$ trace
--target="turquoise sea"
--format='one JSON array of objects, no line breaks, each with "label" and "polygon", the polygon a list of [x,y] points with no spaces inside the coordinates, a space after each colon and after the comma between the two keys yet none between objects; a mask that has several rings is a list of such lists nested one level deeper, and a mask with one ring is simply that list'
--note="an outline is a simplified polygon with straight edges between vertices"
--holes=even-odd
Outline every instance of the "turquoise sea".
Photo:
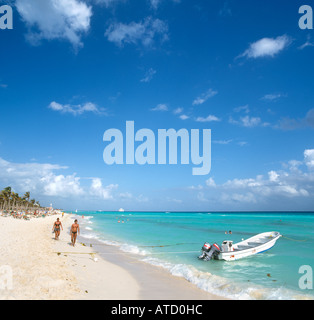
[{"label": "turquoise sea", "polygon": [[[311,266],[314,270],[314,213],[305,213],[299,212],[287,213],[255,212],[250,213],[182,212],[95,212],[79,211],[76,216],[82,228],[80,241],[90,244],[98,244],[97,251],[101,251],[101,243],[114,246],[120,250],[134,254],[138,259],[163,268],[174,275],[183,277],[205,291],[232,299],[314,299],[313,283],[310,290],[299,289],[299,279],[304,275],[299,272],[299,268],[303,265]],[[272,249],[266,252],[233,262],[219,261],[202,261],[197,258],[200,253],[204,242],[219,243],[228,239],[236,242],[266,231],[278,231],[283,235]],[[233,233],[226,235],[225,231]]]}]

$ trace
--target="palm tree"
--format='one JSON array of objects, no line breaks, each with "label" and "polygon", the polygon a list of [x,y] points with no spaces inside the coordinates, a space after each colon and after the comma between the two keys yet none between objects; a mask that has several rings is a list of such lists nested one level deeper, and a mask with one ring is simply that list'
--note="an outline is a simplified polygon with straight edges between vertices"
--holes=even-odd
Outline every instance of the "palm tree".
[{"label": "palm tree", "polygon": [[4,196],[7,203],[7,210],[10,210],[10,200],[12,192],[12,191],[11,187],[7,187],[2,191],[4,194]]},{"label": "palm tree", "polygon": [[17,209],[17,205],[18,203],[19,197],[18,193],[12,192],[12,197],[11,195],[12,201],[12,207],[13,211],[15,209]]},{"label": "palm tree", "polygon": [[41,208],[39,202],[34,199],[30,200],[30,192],[26,192],[23,197],[20,197],[17,192],[13,192],[11,187],[7,187],[0,191],[0,210],[8,210],[20,209],[24,207],[24,209],[27,209],[31,204],[32,208]]},{"label": "palm tree", "polygon": [[36,200],[35,199],[31,199],[30,202],[32,204],[32,208],[36,207],[35,206]]},{"label": "palm tree", "polygon": [[26,192],[24,195],[24,198],[27,199],[28,202],[30,198],[30,192]]},{"label": "palm tree", "polygon": [[28,208],[30,196],[30,192],[26,192],[24,195],[24,199],[26,200],[27,208]]},{"label": "palm tree", "polygon": [[0,196],[0,210],[4,210],[5,199],[5,195],[4,195],[3,191],[1,191]]}]

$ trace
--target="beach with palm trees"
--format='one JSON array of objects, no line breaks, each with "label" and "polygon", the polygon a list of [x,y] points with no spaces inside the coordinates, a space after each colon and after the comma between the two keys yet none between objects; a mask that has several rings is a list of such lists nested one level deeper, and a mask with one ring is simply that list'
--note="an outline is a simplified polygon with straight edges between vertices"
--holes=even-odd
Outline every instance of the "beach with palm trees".
[{"label": "beach with palm trees", "polygon": [[[1,193],[0,236],[0,300],[146,300],[156,299],[197,300],[220,299],[197,288],[183,278],[175,277],[162,269],[139,261],[130,255],[110,246],[104,246],[102,252],[97,252],[95,248],[83,242],[79,234],[77,243],[75,247],[71,246],[70,227],[78,216],[49,208],[34,207],[28,192],[22,198],[14,194],[10,188],[5,188]],[[55,240],[52,228],[58,217],[62,223],[63,227],[59,240]]]},{"label": "beach with palm trees", "polygon": [[56,210],[51,207],[42,207],[39,202],[34,199],[31,199],[31,195],[30,192],[25,192],[23,196],[21,196],[17,193],[13,191],[11,187],[5,187],[0,193],[0,215],[6,217],[11,216],[18,219],[23,219],[28,220],[32,218],[44,217],[48,215],[60,214],[61,212],[60,210]]}]

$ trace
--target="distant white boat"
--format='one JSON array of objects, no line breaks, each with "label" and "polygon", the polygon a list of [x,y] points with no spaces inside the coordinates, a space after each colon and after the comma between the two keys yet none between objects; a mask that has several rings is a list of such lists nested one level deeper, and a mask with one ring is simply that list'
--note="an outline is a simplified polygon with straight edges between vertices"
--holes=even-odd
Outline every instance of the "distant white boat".
[{"label": "distant white boat", "polygon": [[117,211],[122,212],[126,211],[122,208],[121,208]]},{"label": "distant white boat", "polygon": [[212,259],[221,260],[232,261],[236,260],[260,253],[264,252],[270,249],[274,246],[276,242],[282,235],[278,232],[265,232],[252,237],[248,239],[235,244],[233,244],[233,241],[227,240],[223,241],[222,245],[220,247],[216,242],[212,246],[208,243],[205,243],[202,249],[203,253],[199,258],[200,259],[208,261]]}]

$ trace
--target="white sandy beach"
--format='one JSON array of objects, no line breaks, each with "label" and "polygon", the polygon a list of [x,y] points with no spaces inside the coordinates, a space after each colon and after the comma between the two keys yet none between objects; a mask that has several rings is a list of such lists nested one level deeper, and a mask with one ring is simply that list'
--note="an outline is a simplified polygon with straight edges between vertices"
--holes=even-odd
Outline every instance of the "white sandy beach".
[{"label": "white sandy beach", "polygon": [[[102,259],[93,248],[83,245],[79,235],[76,247],[70,245],[69,227],[73,222],[72,216],[66,214],[63,218],[59,216],[49,216],[45,218],[38,218],[27,221],[15,219],[11,217],[0,217],[0,267],[3,272],[9,268],[12,272],[12,287],[7,286],[2,273],[2,288],[0,282],[0,299],[39,300],[86,300],[90,299],[97,300],[209,300],[222,298],[210,294],[199,289],[184,279],[173,276],[164,270],[136,260],[130,255],[119,253],[117,249],[108,247],[108,259]],[[52,232],[52,226],[57,217],[60,217],[64,229],[61,233],[60,239],[56,241]]]}]

